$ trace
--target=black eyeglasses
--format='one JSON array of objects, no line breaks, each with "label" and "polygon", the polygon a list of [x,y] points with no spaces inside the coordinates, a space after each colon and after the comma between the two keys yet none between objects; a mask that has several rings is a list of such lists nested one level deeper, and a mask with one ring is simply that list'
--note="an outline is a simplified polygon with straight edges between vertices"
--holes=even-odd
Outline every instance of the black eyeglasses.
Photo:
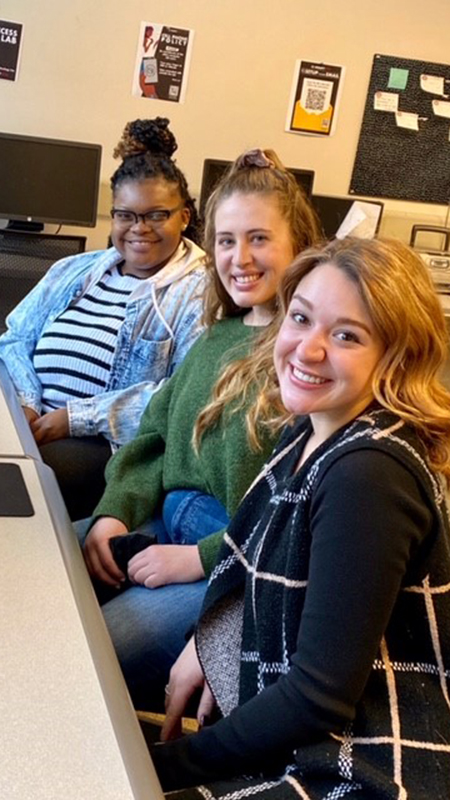
[{"label": "black eyeglasses", "polygon": [[132,225],[137,224],[140,218],[145,224],[158,225],[162,225],[168,221],[171,216],[184,207],[182,204],[172,209],[157,209],[141,214],[128,210],[112,208],[110,213],[113,220],[120,225]]}]

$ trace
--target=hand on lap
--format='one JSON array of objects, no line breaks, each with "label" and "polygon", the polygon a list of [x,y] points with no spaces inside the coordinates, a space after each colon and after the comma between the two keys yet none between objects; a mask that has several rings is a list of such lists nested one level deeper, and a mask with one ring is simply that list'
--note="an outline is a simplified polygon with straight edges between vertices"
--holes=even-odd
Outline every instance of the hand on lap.
[{"label": "hand on lap", "polygon": [[153,589],[168,584],[193,582],[204,578],[204,573],[199,554],[198,547],[194,545],[163,545],[153,544],[136,554],[128,563],[128,577],[133,582]]}]

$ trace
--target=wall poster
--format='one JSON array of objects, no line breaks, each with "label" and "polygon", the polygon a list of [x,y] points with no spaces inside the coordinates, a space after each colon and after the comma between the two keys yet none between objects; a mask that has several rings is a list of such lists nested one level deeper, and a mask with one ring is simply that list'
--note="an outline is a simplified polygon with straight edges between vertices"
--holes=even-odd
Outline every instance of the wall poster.
[{"label": "wall poster", "polygon": [[134,74],[132,92],[134,96],[183,103],[185,95],[194,31],[187,29],[173,27],[158,23],[141,22]]},{"label": "wall poster", "polygon": [[337,112],[344,75],[345,67],[315,62],[299,60],[296,63],[286,126],[286,130],[290,132],[322,136],[330,136],[334,132],[337,118]]},{"label": "wall poster", "polygon": [[15,81],[17,76],[22,34],[22,24],[20,23],[0,20],[0,79]]}]

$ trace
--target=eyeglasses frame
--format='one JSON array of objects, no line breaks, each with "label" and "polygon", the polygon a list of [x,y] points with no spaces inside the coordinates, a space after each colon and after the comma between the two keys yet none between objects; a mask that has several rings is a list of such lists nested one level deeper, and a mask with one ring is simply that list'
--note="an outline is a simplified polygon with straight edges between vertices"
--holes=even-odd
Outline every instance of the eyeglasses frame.
[{"label": "eyeglasses frame", "polygon": [[[128,209],[123,209],[111,208],[110,215],[113,221],[118,225],[123,227],[137,225],[140,219],[146,225],[165,225],[171,217],[178,211],[182,210],[186,205],[181,204],[172,209],[155,209],[152,211],[145,212],[144,214],[135,212]],[[122,221],[115,219],[115,212],[127,213],[134,217],[134,221]],[[162,212],[166,215],[164,220],[158,220],[146,219],[149,215]]]}]

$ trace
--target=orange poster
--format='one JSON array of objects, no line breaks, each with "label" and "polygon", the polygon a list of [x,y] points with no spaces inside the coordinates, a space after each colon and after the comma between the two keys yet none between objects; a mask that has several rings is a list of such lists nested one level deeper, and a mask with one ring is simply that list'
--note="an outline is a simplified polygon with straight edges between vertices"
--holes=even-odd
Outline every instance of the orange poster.
[{"label": "orange poster", "polygon": [[316,62],[303,61],[299,60],[296,65],[286,128],[287,131],[291,132],[323,136],[329,136],[334,132],[337,116],[337,111],[344,74],[344,67]]}]

